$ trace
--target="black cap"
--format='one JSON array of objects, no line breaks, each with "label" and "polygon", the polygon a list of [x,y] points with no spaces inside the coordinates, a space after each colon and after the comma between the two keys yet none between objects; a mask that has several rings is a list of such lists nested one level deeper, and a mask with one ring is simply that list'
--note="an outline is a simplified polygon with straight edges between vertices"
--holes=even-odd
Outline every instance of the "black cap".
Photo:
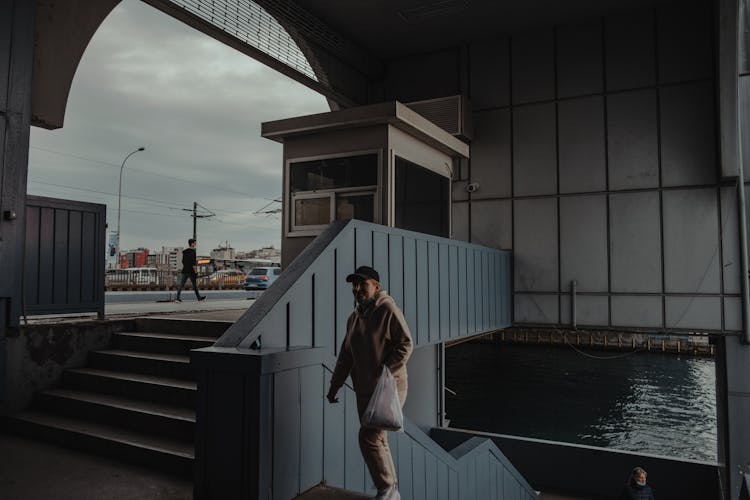
[{"label": "black cap", "polygon": [[378,272],[372,268],[368,266],[359,266],[353,274],[349,274],[346,278],[346,282],[352,282],[357,279],[366,280],[373,279],[379,282],[380,280]]}]

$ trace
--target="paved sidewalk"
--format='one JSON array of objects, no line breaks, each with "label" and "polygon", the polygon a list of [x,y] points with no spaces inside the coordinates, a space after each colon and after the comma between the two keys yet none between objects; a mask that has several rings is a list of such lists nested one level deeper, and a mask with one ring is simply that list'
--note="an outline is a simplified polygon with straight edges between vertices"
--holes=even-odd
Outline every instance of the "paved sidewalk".
[{"label": "paved sidewalk", "polygon": [[26,438],[0,433],[0,455],[2,462],[0,469],[0,498],[11,500],[38,500],[47,498],[59,500],[187,500],[192,498],[192,482],[188,479],[160,473],[147,468]]}]

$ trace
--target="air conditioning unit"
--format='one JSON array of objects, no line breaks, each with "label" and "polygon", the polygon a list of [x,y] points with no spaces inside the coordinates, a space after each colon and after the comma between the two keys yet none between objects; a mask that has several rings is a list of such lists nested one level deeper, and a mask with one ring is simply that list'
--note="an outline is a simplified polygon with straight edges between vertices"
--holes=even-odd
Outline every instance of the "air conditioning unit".
[{"label": "air conditioning unit", "polygon": [[462,95],[451,96],[407,103],[404,104],[425,118],[457,137],[468,142],[472,140],[473,132],[471,107],[468,98]]}]

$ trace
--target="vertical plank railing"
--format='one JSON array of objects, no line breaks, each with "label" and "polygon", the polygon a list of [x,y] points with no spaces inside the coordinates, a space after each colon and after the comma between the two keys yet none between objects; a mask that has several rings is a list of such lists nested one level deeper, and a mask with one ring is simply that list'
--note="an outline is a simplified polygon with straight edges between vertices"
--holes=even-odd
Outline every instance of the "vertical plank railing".
[{"label": "vertical plank railing", "polygon": [[346,320],[354,305],[350,286],[344,277],[360,265],[373,265],[379,272],[383,284],[403,310],[417,347],[493,331],[510,326],[510,285],[506,282],[510,276],[510,252],[439,237],[397,229],[355,220],[345,222],[335,222],[303,251],[264,295],[217,341],[216,346],[249,348],[259,336],[266,347],[281,347],[326,346],[334,356],[343,337]]}]

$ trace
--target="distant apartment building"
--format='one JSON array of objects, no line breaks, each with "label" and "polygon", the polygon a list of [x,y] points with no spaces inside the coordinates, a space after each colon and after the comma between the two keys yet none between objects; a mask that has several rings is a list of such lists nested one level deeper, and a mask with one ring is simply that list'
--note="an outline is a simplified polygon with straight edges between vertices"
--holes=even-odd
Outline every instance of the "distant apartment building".
[{"label": "distant apartment building", "polygon": [[267,247],[263,247],[259,249],[238,253],[236,257],[238,259],[259,259],[268,260],[276,263],[280,263],[281,259],[281,251],[273,246],[269,246]]},{"label": "distant apartment building", "polygon": [[181,269],[181,253],[183,249],[182,247],[162,247],[161,251],[157,255],[158,257],[156,267],[161,270],[176,272]]},{"label": "distant apartment building", "polygon": [[220,246],[211,250],[210,255],[211,259],[222,260],[232,260],[236,258],[236,254],[235,249],[228,245],[228,241],[226,246]]},{"label": "distant apartment building", "polygon": [[125,269],[125,268],[144,267],[148,266],[148,262],[149,250],[145,248],[140,248],[131,250],[120,253],[120,268]]}]

